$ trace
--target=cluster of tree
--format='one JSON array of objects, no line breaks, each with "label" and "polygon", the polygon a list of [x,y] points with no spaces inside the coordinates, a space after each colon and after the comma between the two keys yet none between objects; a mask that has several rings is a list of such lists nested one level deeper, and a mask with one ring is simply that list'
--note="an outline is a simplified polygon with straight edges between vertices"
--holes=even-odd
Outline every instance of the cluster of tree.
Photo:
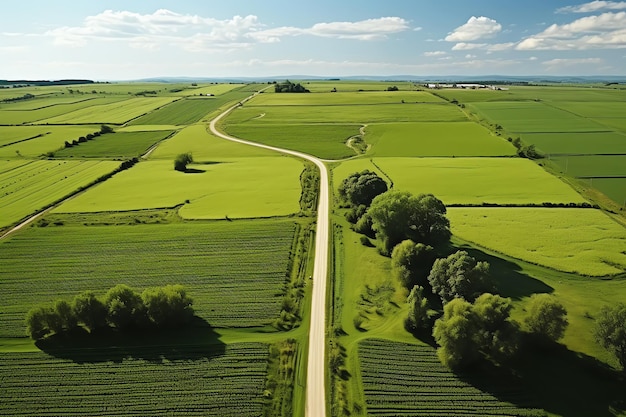
[{"label": "cluster of tree", "polygon": [[399,91],[399,88],[396,86],[389,86],[387,89],[387,91]]},{"label": "cluster of tree", "polygon": [[185,172],[187,171],[187,165],[193,162],[193,158],[191,153],[187,151],[187,153],[178,154],[174,161],[174,168],[176,171]]},{"label": "cluster of tree", "polygon": [[100,328],[113,327],[119,330],[126,330],[134,328],[154,328],[180,326],[188,323],[193,316],[192,300],[187,294],[185,288],[181,285],[168,285],[161,287],[148,288],[140,294],[127,285],[119,284],[108,291],[103,298],[99,298],[91,291],[86,291],[78,295],[70,302],[63,300],[58,300],[51,306],[41,306],[33,308],[27,313],[26,320],[27,332],[33,339],[38,340],[52,334],[57,334],[71,331],[81,326],[92,332]]},{"label": "cluster of tree", "polygon": [[519,137],[513,139],[509,138],[512,144],[516,147],[518,156],[525,158],[532,159],[539,159],[543,157],[536,149],[535,145],[533,144],[528,145],[524,145]]},{"label": "cluster of tree", "polygon": [[28,93],[18,97],[6,98],[0,101],[3,102],[7,102],[5,103],[11,102],[27,100],[35,98],[35,95]]},{"label": "cluster of tree", "polygon": [[288,80],[284,81],[285,82],[275,84],[275,93],[309,93],[310,91],[304,87],[299,83],[295,83],[295,84]]},{"label": "cluster of tree", "polygon": [[78,146],[80,143],[84,143],[102,135],[102,134],[113,133],[115,132],[110,126],[106,125],[102,125],[100,130],[80,137],[76,140],[71,141],[65,141],[64,146],[66,148],[70,148],[74,146]]},{"label": "cluster of tree", "polygon": [[622,367],[623,372],[626,373],[626,304],[622,302],[612,306],[606,306],[602,308],[596,320],[596,324],[595,335],[598,342],[606,349],[613,353]]},{"label": "cluster of tree", "polygon": [[320,175],[319,171],[315,165],[307,162],[303,171],[300,176],[300,179],[302,191],[300,199],[300,208],[302,213],[313,213],[317,210],[317,205],[319,190]]}]

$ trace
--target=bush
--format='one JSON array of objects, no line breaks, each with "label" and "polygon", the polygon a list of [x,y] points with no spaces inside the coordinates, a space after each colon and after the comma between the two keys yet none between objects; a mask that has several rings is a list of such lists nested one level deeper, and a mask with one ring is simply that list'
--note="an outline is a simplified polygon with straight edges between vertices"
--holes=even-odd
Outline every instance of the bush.
[{"label": "bush", "polygon": [[185,172],[187,169],[187,165],[193,162],[193,158],[191,152],[186,152],[188,153],[179,154],[176,158],[174,162],[174,169],[178,171]]}]

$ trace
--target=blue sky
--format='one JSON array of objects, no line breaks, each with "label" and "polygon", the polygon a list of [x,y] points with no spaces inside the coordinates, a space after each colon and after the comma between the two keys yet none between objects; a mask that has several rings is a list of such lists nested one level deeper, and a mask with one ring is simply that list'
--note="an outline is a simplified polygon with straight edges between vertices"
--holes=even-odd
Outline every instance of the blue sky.
[{"label": "blue sky", "polygon": [[334,0],[298,1],[271,0],[83,1],[72,0],[36,1],[23,0],[4,7],[0,16],[0,79],[34,79],[89,78],[97,80],[125,80],[158,76],[226,77],[241,76],[316,75],[324,76],[377,75],[626,75],[626,1],[502,0]]}]

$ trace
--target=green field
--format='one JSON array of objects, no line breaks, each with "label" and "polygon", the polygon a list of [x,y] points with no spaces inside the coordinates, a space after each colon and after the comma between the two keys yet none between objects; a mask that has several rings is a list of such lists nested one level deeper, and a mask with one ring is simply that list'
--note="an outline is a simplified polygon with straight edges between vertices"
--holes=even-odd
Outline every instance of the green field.
[{"label": "green field", "polygon": [[424,157],[443,156],[507,156],[515,154],[515,148],[504,139],[494,136],[485,128],[473,122],[437,123],[405,123],[373,124],[368,126],[365,130],[365,142],[373,147],[367,154],[379,157],[398,156],[420,156]]},{"label": "green field", "polygon": [[568,272],[572,272],[583,275],[599,276],[623,273],[626,271],[626,230],[599,210],[564,208],[450,208],[448,212],[453,234],[484,247],[533,263]]},{"label": "green field", "polygon": [[[83,100],[75,102],[52,105],[36,110],[14,110],[0,109],[0,125],[19,125],[27,123],[48,123],[42,120],[56,117],[63,118],[68,114],[78,111],[84,111],[89,108],[94,107],[98,108],[109,105],[115,108],[116,104],[129,99],[126,97],[96,97],[89,100]],[[85,123],[96,123],[99,121],[88,121]],[[72,121],[69,123],[77,123]]]},{"label": "green field", "polygon": [[193,299],[196,314],[212,326],[223,327],[245,327],[269,325],[279,315],[282,299],[282,295],[295,229],[293,221],[247,221],[203,223],[143,224],[124,226],[62,226],[34,227],[0,243],[3,258],[0,273],[0,291],[3,295],[3,302],[0,308],[0,337],[19,337],[25,335],[24,318],[27,311],[34,306],[61,298],[69,299],[84,290],[92,290],[101,296],[108,289],[120,283],[129,285],[138,289],[175,283],[184,285]]},{"label": "green field", "polygon": [[326,125],[317,124],[309,125],[302,125],[292,124],[277,126],[248,123],[244,125],[226,125],[224,130],[229,134],[236,137],[281,148],[296,150],[325,159],[341,159],[357,155],[355,151],[347,146],[348,139],[359,134],[359,125],[342,125],[338,124]]},{"label": "green field", "polygon": [[[465,375],[459,375],[452,372],[440,363],[432,347],[424,345],[415,345],[375,339],[367,339],[359,344],[359,355],[364,393],[368,415],[375,416],[535,416],[545,415],[542,410],[532,410],[533,402],[519,387],[496,384],[487,377],[479,381],[474,378],[473,384],[480,383],[482,389],[478,389],[467,380]],[[506,397],[507,402],[497,397]]]},{"label": "green field", "polygon": [[113,211],[169,207],[185,203],[179,214],[185,218],[210,219],[257,217],[283,216],[299,212],[300,185],[299,176],[303,168],[302,163],[292,157],[270,157],[248,158],[240,160],[203,161],[196,159],[197,163],[188,166],[196,171],[186,173],[175,171],[172,160],[158,160],[142,162],[131,169],[120,173],[107,181],[55,209],[57,213]]},{"label": "green field", "polygon": [[139,156],[144,153],[155,144],[165,139],[175,132],[165,130],[163,131],[131,132],[121,132],[110,134],[102,135],[90,141],[59,150],[55,153],[55,157],[60,158],[99,158],[103,159],[112,158],[123,158],[128,159]]},{"label": "green field", "polygon": [[153,110],[172,102],[175,98],[167,97],[136,97],[119,102],[108,104],[93,105],[39,121],[39,123],[50,124],[98,124],[103,123],[118,124],[122,124]]},{"label": "green field", "polygon": [[580,180],[600,191],[615,202],[622,208],[626,208],[626,178],[622,177],[623,178],[597,178]]},{"label": "green field", "polygon": [[600,102],[586,101],[578,102],[560,101],[555,105],[562,109],[576,114],[582,117],[596,119],[601,123],[603,118],[626,118],[626,102],[610,102],[604,101]]},{"label": "green field", "polygon": [[64,146],[65,141],[72,142],[82,136],[99,131],[101,126],[91,125],[83,126],[4,126],[0,127],[0,140],[5,143],[0,145],[0,158],[7,158],[38,157],[57,150]]},{"label": "green field", "polygon": [[444,100],[427,92],[417,91],[398,91],[392,92],[384,91],[342,92],[331,93],[321,92],[310,94],[278,94],[267,92],[255,98],[253,102],[256,106],[277,105],[322,105],[326,106],[339,105],[389,104],[410,103],[440,103]]},{"label": "green field", "polygon": [[[586,201],[572,189],[560,180],[550,175],[530,160],[518,158],[374,158],[373,163],[393,181],[394,189],[411,192],[415,194],[432,193],[446,204],[540,204],[544,202],[559,203],[582,202]],[[334,182],[337,187],[341,180],[352,173],[364,169],[363,161],[346,161],[334,170]]]},{"label": "green field", "polygon": [[547,133],[525,134],[521,136],[523,140],[529,144],[535,144],[539,151],[545,155],[560,154],[626,154],[626,135],[615,132],[600,132],[570,133]]},{"label": "green field", "polygon": [[576,177],[626,177],[626,155],[606,155],[600,156],[596,155],[594,156],[564,156],[552,157],[551,160],[558,164],[568,175]]},{"label": "green field", "polygon": [[100,177],[113,171],[119,167],[119,162],[109,161],[34,161],[24,164],[20,162],[18,166],[12,169],[0,171],[0,228],[6,227],[70,194]]},{"label": "green field", "polygon": [[[59,358],[38,352],[14,353],[3,353],[1,359],[0,378],[3,382],[0,391],[4,396],[0,406],[0,416],[66,416],[87,415],[110,416],[135,415],[242,416],[261,415],[268,354],[268,346],[260,343],[242,343],[215,346],[195,346],[169,351],[160,346],[155,346],[127,349],[138,357],[123,357],[126,352],[104,351],[79,352],[79,360]],[[108,360],[118,354],[120,359]]]}]

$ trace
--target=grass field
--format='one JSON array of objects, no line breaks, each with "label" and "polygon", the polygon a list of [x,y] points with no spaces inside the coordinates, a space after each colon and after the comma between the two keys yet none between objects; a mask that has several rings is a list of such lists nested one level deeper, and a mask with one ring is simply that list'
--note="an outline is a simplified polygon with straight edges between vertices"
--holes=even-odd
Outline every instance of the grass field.
[{"label": "grass field", "polygon": [[448,214],[450,219],[452,232],[463,239],[476,243],[484,247],[533,263],[564,271],[593,276],[617,274],[626,272],[626,230],[620,225],[598,210],[585,209],[543,208],[536,209],[530,208],[450,208]]},{"label": "grass field", "polygon": [[546,154],[626,154],[626,135],[620,134],[616,132],[589,132],[585,133],[549,133],[523,134],[521,139],[530,144],[535,144],[539,151]]},{"label": "grass field", "polygon": [[318,124],[306,125],[288,124],[277,126],[248,123],[244,125],[226,125],[224,130],[230,135],[252,141],[282,148],[300,151],[325,159],[341,159],[357,155],[355,151],[346,145],[348,139],[359,134],[360,125],[341,125],[337,124],[329,125]]},{"label": "grass field", "polygon": [[109,161],[33,161],[25,164],[19,163],[18,167],[0,172],[0,228],[8,226],[31,214],[68,195],[102,176],[107,174],[119,167],[119,162]]},{"label": "grass field", "polygon": [[261,415],[268,354],[268,346],[260,343],[243,343],[223,346],[195,346],[169,352],[162,358],[163,346],[156,346],[128,349],[139,357],[124,357],[120,360],[107,360],[109,356],[115,357],[115,352],[99,351],[83,352],[79,362],[38,352],[8,353],[0,355],[0,378],[3,382],[0,388],[3,400],[0,404],[0,416],[66,416],[87,415],[110,416],[135,415],[242,416]]},{"label": "grass field", "polygon": [[256,106],[277,105],[353,105],[376,104],[398,104],[403,102],[408,103],[440,103],[444,100],[427,92],[417,91],[396,91],[392,92],[384,91],[370,91],[356,92],[352,91],[346,92],[342,91],[334,93],[319,92],[311,94],[285,94],[265,93],[255,98],[253,102]]},{"label": "grass field", "polygon": [[610,102],[604,101],[600,102],[586,101],[578,102],[560,101],[555,105],[562,109],[586,118],[596,119],[613,118],[626,118],[626,102]]},{"label": "grass field", "polygon": [[128,100],[128,97],[96,97],[89,100],[83,100],[75,102],[52,105],[36,110],[12,110],[0,109],[0,125],[20,125],[26,123],[46,123],[42,120],[57,117],[63,118],[67,114],[93,107],[105,106],[110,105],[114,107],[116,103]]},{"label": "grass field", "polygon": [[[540,204],[544,202],[560,203],[581,202],[586,201],[572,189],[560,180],[546,172],[531,161],[519,158],[373,158],[374,163],[393,181],[394,189],[408,191],[414,194],[432,193],[446,204]],[[363,169],[364,164],[360,161],[347,161],[334,170],[334,185],[338,186],[341,180],[357,170]]]},{"label": "grass field", "polygon": [[626,178],[595,178],[591,179],[580,180],[599,190],[615,202],[624,209],[626,209]]},{"label": "grass field", "polygon": [[[484,389],[479,389],[464,379],[464,375],[457,375],[440,363],[432,347],[424,345],[415,345],[375,339],[368,339],[360,343],[359,350],[363,387],[368,415],[375,416],[526,416],[537,416],[544,415],[543,410],[532,410],[532,399],[518,387],[495,384],[487,377],[481,381]],[[507,402],[497,397],[507,397]]]},{"label": "grass field", "polygon": [[108,134],[100,136],[90,141],[76,145],[70,148],[65,148],[55,152],[55,157],[60,158],[99,158],[103,159],[112,158],[130,158],[137,157],[144,153],[153,145],[171,135],[174,131],[162,131],[132,132],[120,132],[113,134]]},{"label": "grass field", "polygon": [[607,155],[597,156],[566,156],[552,157],[551,160],[558,164],[569,175],[576,177],[615,177],[619,176],[626,177],[626,155]]},{"label": "grass field", "polygon": [[485,128],[473,122],[437,123],[405,123],[371,124],[365,130],[365,141],[373,147],[367,154],[379,157],[384,156],[421,156],[425,157],[442,156],[502,156],[515,154],[515,148],[504,139],[494,136]]},{"label": "grass field", "polygon": [[63,147],[65,141],[72,142],[80,137],[100,130],[100,126],[94,125],[88,125],[84,126],[4,126],[0,127],[0,141],[5,142],[0,144],[0,158],[7,158],[38,157],[49,152],[55,151]]},{"label": "grass field", "polygon": [[0,325],[0,337],[17,337],[25,335],[24,318],[27,311],[34,306],[61,298],[70,299],[81,291],[92,290],[101,296],[109,288],[121,283],[143,290],[148,287],[175,283],[184,285],[193,299],[196,314],[214,327],[245,327],[269,325],[280,313],[284,285],[294,236],[295,224],[288,220],[275,221],[248,221],[201,223],[143,224],[124,226],[62,226],[34,227],[0,243],[0,250],[3,254],[0,271],[0,291],[4,295],[0,313],[3,319]]},{"label": "grass field", "polygon": [[133,210],[147,208],[172,207],[189,201],[180,211],[181,217],[202,219],[256,217],[283,216],[299,212],[300,185],[299,176],[303,168],[302,163],[292,157],[273,157],[247,158],[243,160],[200,161],[188,167],[196,171],[186,173],[175,171],[172,160],[158,160],[142,162],[131,169],[118,174],[109,180],[58,207],[54,212],[87,212]]},{"label": "grass field", "polygon": [[93,105],[88,107],[65,113],[39,121],[39,123],[58,124],[90,124],[99,123],[121,124],[140,116],[148,112],[172,102],[176,98],[168,97],[135,97],[123,101],[110,104]]}]

